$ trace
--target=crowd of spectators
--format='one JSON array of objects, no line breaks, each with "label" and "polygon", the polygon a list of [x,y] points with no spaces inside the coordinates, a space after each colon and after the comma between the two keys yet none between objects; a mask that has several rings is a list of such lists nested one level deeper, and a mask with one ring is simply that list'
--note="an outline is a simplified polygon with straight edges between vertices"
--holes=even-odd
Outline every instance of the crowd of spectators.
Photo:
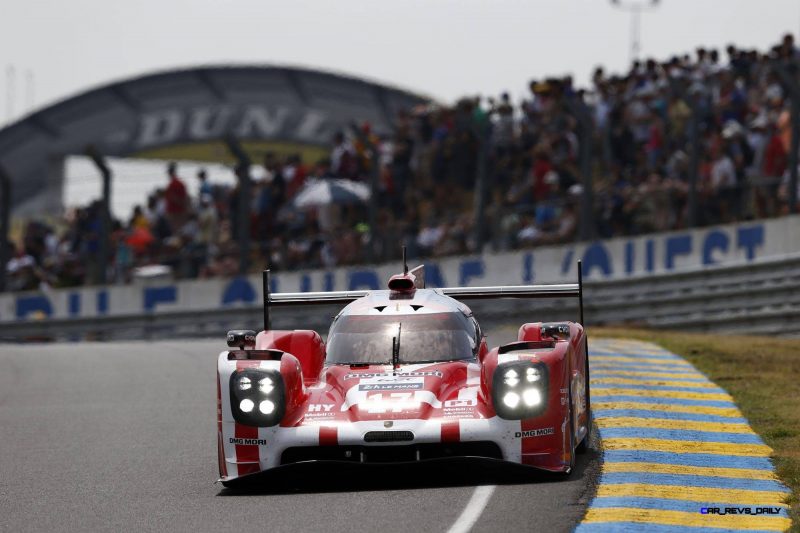
[{"label": "crowd of spectators", "polygon": [[[475,252],[480,239],[497,251],[573,241],[585,216],[595,238],[607,238],[687,227],[691,176],[697,176],[695,224],[704,225],[785,214],[789,207],[790,102],[788,88],[774,63],[800,59],[793,37],[789,35],[767,52],[729,46],[724,52],[699,47],[693,54],[634,62],[627,74],[615,75],[596,68],[590,88],[575,88],[570,77],[532,80],[528,97],[516,105],[507,93],[497,98],[467,97],[452,106],[425,105],[399,113],[392,134],[379,135],[364,123],[335,134],[328,157],[310,164],[297,155],[264,154],[262,176],[251,184],[249,227],[254,268],[267,264],[276,269],[331,267],[393,258],[401,241],[413,256],[440,256]],[[197,173],[199,194],[191,196],[176,164],[169,164],[165,186],[155,191],[124,220],[112,221],[111,268],[106,277],[121,283],[130,281],[141,266],[163,264],[178,278],[230,276],[239,270],[236,230],[242,210],[238,187],[210,183],[204,171]],[[98,280],[102,204],[98,201],[69,211],[61,226],[30,221],[8,267],[11,290],[32,289],[40,285],[73,286]],[[310,178],[342,178],[369,183],[375,174],[377,183],[375,227],[370,227],[369,207],[364,203],[297,208],[292,201]],[[591,174],[592,212],[585,212],[583,172]],[[485,203],[478,233],[475,226],[476,189],[482,190]],[[798,70],[785,71],[799,83]]]}]

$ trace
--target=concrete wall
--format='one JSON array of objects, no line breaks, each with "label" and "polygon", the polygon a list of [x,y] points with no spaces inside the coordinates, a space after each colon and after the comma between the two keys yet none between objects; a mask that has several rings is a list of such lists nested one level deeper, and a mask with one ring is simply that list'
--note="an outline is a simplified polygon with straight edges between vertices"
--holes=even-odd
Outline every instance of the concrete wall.
[{"label": "concrete wall", "polygon": [[[478,256],[455,257],[426,261],[427,286],[457,286],[508,285],[575,281],[577,276],[576,260],[582,259],[587,280],[640,278],[655,274],[701,269],[708,266],[742,264],[783,257],[800,251],[800,216],[712,227],[697,230],[609,240]],[[0,295],[0,322],[35,319],[126,315],[174,311],[260,305],[261,284],[259,274],[243,278],[183,281],[153,281],[133,285],[54,290],[43,292]],[[399,260],[394,264],[311,271],[274,273],[272,291],[281,292],[345,290],[383,288],[389,276],[402,268]]]}]

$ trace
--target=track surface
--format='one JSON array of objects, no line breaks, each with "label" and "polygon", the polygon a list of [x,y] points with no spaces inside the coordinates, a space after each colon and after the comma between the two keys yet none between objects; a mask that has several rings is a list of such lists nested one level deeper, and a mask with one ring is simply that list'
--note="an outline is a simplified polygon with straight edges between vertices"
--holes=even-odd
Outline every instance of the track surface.
[{"label": "track surface", "polygon": [[461,515],[479,485],[498,484],[473,526],[475,531],[571,531],[583,515],[590,494],[597,463],[595,453],[579,456],[578,468],[567,481],[542,476],[526,484],[464,470],[407,473],[399,468],[376,475],[319,478],[276,487],[259,493],[234,493],[213,482],[217,477],[214,368],[217,354],[225,347],[221,341],[183,341],[0,346],[0,531],[103,531],[136,530],[205,531],[447,531]]}]

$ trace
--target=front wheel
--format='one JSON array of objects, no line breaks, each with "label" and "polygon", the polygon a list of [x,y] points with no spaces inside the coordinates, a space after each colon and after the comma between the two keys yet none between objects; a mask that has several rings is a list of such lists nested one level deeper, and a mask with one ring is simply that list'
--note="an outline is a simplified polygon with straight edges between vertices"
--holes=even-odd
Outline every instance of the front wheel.
[{"label": "front wheel", "polygon": [[569,453],[570,457],[569,462],[568,469],[564,472],[565,476],[569,476],[574,469],[575,465],[575,453],[576,449],[575,440],[575,430],[572,388],[570,383],[569,390],[568,406],[569,410],[568,421],[569,441]]},{"label": "front wheel", "polygon": [[588,443],[591,430],[591,421],[589,421],[587,425],[587,432],[581,442],[577,446],[575,451],[579,454],[585,454],[589,449],[589,445]]},{"label": "front wheel", "polygon": [[592,426],[592,417],[590,393],[590,380],[589,369],[588,346],[588,340],[585,344],[585,373],[584,377],[585,385],[585,391],[584,395],[586,404],[585,408],[586,416],[586,426],[587,430],[585,436],[576,448],[577,453],[583,454],[587,452],[589,448],[589,442]]}]

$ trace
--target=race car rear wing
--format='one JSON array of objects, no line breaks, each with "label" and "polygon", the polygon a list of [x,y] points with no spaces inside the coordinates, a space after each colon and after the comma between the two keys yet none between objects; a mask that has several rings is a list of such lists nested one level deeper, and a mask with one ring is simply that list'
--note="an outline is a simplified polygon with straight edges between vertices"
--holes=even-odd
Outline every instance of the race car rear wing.
[{"label": "race car rear wing", "polygon": [[[468,300],[506,298],[552,298],[577,297],[579,301],[580,324],[584,325],[583,286],[581,261],[578,261],[578,282],[573,284],[552,284],[509,286],[463,287],[438,288],[443,294],[459,300]],[[329,304],[346,304],[365,296],[370,292],[369,290],[320,292],[270,293],[270,270],[264,270],[262,275],[263,291],[263,306],[264,329],[270,330],[270,308],[277,306],[314,305]]]}]

